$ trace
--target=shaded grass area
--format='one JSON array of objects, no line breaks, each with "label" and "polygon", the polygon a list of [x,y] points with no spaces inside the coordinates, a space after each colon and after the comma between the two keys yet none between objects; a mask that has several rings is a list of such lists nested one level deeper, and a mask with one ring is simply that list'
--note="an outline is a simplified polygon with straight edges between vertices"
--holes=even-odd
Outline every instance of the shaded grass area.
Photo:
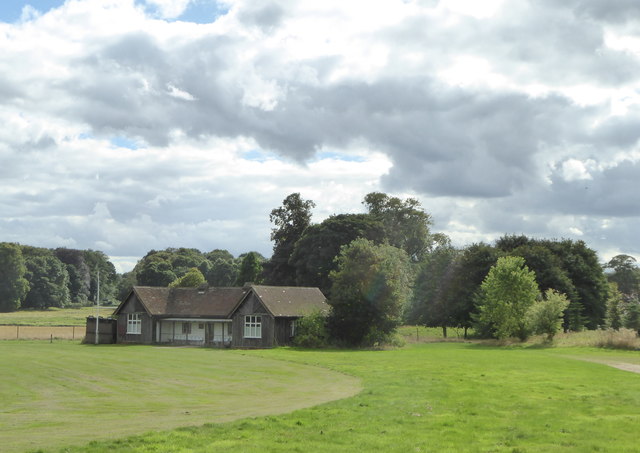
[{"label": "shaded grass area", "polygon": [[[206,452],[224,448],[230,451],[257,452],[297,451],[302,452],[371,451],[418,452],[525,452],[572,451],[637,452],[637,428],[640,422],[640,376],[595,363],[567,358],[566,354],[575,354],[576,349],[544,349],[532,347],[501,348],[469,343],[429,343],[413,345],[401,350],[372,351],[309,351],[284,348],[264,351],[229,351],[229,353],[326,367],[361,378],[365,389],[356,396],[287,414],[239,420],[235,422],[149,434],[110,442],[97,442],[69,451],[122,452]],[[606,357],[609,353],[602,350],[579,351],[584,356]]]},{"label": "shaded grass area", "polygon": [[[43,326],[85,326],[87,316],[96,316],[96,307],[83,307],[81,308],[52,308],[45,310],[23,310],[6,313],[0,313],[0,325]],[[100,316],[108,316],[112,314],[116,307],[100,307]]]},{"label": "shaded grass area", "polygon": [[[222,422],[251,416],[283,413],[351,395],[361,389],[357,379],[327,370],[295,363],[227,351],[198,348],[165,348],[144,346],[82,345],[76,342],[43,342],[13,341],[0,343],[0,451],[7,452],[85,443],[92,439],[113,439],[154,430],[166,430],[184,426],[201,425],[206,422]],[[83,447],[78,451],[88,451]]]}]

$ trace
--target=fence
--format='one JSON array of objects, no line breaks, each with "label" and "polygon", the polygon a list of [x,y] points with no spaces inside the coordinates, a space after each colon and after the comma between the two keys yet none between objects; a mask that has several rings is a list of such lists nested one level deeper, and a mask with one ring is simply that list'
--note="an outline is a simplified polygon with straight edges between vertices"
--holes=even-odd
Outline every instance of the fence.
[{"label": "fence", "polygon": [[16,326],[0,325],[0,340],[23,339],[72,339],[80,340],[84,338],[86,331],[86,326]]}]

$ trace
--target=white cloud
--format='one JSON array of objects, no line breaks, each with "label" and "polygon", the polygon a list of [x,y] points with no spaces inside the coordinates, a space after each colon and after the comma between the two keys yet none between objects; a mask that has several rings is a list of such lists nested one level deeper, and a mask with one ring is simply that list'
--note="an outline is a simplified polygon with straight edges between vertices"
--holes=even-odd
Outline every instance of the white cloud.
[{"label": "white cloud", "polygon": [[209,25],[165,20],[179,17],[191,3],[187,0],[105,0],[70,0],[41,16],[25,8],[21,23],[0,25],[0,231],[5,239],[45,246],[103,247],[111,256],[142,256],[148,249],[185,245],[203,249],[221,247],[240,253],[251,249],[270,254],[268,213],[293,191],[317,202],[316,221],[337,212],[360,212],[363,194],[376,190],[416,196],[433,215],[437,226],[460,243],[492,239],[505,232],[578,237],[604,248],[603,236],[616,244],[608,248],[640,253],[634,239],[640,207],[629,195],[639,174],[640,139],[638,25],[622,4],[608,7],[605,14],[570,2],[487,1],[285,2],[262,3],[239,0],[226,2],[230,11]]},{"label": "white cloud", "polygon": [[588,180],[593,179],[587,168],[587,164],[579,160],[575,159],[569,159],[562,163],[562,174],[564,179],[569,182],[581,180]]}]

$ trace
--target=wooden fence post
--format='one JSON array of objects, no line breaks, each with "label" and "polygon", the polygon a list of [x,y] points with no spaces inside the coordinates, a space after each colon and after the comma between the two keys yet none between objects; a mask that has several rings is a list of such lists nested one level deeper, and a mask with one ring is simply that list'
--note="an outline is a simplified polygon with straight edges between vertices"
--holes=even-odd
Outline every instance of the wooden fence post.
[{"label": "wooden fence post", "polygon": [[17,325],[16,328],[16,339],[19,339],[19,325]]}]

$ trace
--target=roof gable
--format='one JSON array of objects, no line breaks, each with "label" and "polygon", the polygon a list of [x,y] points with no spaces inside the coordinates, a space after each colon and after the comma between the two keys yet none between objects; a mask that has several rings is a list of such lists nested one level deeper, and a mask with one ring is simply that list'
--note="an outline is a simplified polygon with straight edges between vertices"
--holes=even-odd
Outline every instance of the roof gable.
[{"label": "roof gable", "polygon": [[161,316],[202,317],[229,317],[239,300],[246,294],[247,290],[242,288],[208,288],[202,289],[186,288],[148,287],[136,286],[132,290],[151,316]]},{"label": "roof gable", "polygon": [[135,296],[150,316],[199,317],[212,317],[229,318],[246,299],[249,295],[253,293],[270,314],[276,317],[298,317],[307,315],[316,311],[328,313],[329,307],[323,294],[318,288],[304,287],[263,286],[257,285],[243,288],[237,287],[211,287],[203,289],[134,286],[133,290],[114,312],[115,316]]},{"label": "roof gable", "polygon": [[307,315],[317,311],[324,313],[328,313],[329,307],[323,294],[318,288],[306,287],[295,287],[263,286],[258,285],[250,287],[271,314],[276,317],[298,317]]}]

